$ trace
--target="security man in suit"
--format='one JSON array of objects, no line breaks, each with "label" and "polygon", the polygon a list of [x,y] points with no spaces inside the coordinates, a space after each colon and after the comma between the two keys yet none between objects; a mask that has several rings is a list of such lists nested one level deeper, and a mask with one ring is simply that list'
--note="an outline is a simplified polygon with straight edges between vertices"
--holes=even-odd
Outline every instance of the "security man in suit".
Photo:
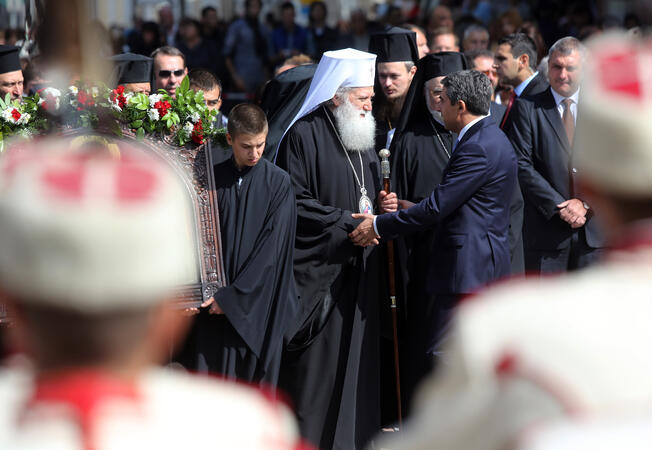
[{"label": "security man in suit", "polygon": [[581,101],[580,90],[585,54],[584,46],[576,38],[566,37],[556,42],[549,50],[549,68],[550,88],[526,101],[520,99],[515,102],[512,119],[513,125],[508,132],[518,156],[519,180],[525,201],[523,233],[526,273],[545,273],[572,270],[586,266],[598,256],[598,249],[603,246],[601,235],[594,220],[590,208],[575,183],[577,172],[573,159],[573,146],[578,100]]},{"label": "security man in suit", "polygon": [[537,63],[537,52],[535,43],[530,37],[523,33],[514,33],[500,39],[494,57],[494,67],[501,83],[512,87],[513,91],[506,105],[506,111],[500,124],[501,129],[507,132],[511,125],[511,114],[514,102],[518,98],[526,98],[544,91],[549,86],[543,75],[536,71]]}]

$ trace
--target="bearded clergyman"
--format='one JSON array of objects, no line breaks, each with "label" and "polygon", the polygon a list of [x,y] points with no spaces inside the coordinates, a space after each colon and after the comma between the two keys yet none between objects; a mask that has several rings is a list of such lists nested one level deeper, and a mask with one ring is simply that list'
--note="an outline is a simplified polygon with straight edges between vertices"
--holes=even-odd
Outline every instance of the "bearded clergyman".
[{"label": "bearded clergyman", "polygon": [[376,55],[351,49],[324,52],[303,105],[281,142],[276,163],[290,174],[297,202],[297,229],[294,261],[296,282],[301,301],[301,328],[287,349],[281,369],[280,385],[292,398],[304,437],[319,448],[360,449],[380,426],[379,401],[379,280],[382,272],[378,252],[372,247],[365,249],[354,247],[347,236],[359,223],[351,217],[352,212],[380,210],[392,211],[397,209],[397,196],[381,191],[380,163],[374,151],[375,122],[371,113]]}]

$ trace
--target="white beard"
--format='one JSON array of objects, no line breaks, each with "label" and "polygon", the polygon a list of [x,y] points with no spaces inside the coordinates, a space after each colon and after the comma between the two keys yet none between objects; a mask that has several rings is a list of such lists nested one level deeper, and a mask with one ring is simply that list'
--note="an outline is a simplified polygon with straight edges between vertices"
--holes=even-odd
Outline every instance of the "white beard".
[{"label": "white beard", "polygon": [[430,109],[429,105],[427,105],[428,109],[435,121],[436,121],[443,126],[444,124],[443,119],[441,115],[441,112],[433,109]]},{"label": "white beard", "polygon": [[[358,109],[350,103],[348,97],[343,104],[333,109],[333,113],[336,120],[337,130],[347,151],[365,151],[374,147],[376,130],[376,125],[375,120],[371,112]],[[364,113],[364,117],[359,116]]]}]

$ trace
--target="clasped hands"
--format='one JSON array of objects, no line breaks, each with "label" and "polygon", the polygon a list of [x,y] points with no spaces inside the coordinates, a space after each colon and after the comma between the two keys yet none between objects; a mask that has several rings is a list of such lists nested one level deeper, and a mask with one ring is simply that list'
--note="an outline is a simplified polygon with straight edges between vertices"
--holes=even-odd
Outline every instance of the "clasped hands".
[{"label": "clasped hands", "polygon": [[[348,235],[354,245],[365,247],[378,244],[380,237],[376,233],[373,226],[375,215],[370,214],[355,213],[351,215],[355,219],[362,219],[362,222]],[[388,193],[383,190],[378,195],[377,203],[382,214],[383,213],[394,212],[398,210],[399,202],[397,195],[393,192]]]},{"label": "clasped hands", "polygon": [[571,199],[561,203],[556,207],[560,208],[558,212],[561,219],[568,223],[573,228],[581,228],[586,222],[586,217],[588,210],[584,207],[584,203],[578,199]]}]

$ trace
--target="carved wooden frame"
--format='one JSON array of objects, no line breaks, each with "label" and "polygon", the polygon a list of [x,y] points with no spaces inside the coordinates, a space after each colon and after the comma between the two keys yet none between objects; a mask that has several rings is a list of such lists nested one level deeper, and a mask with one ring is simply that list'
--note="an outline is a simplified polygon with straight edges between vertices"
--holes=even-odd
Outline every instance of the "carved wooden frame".
[{"label": "carved wooden frame", "polygon": [[[212,297],[218,290],[226,285],[222,253],[221,237],[216,187],[214,175],[210,140],[199,146],[189,144],[183,148],[175,144],[172,136],[149,136],[138,143],[154,153],[172,167],[182,180],[187,189],[192,201],[195,223],[195,242],[198,258],[199,278],[198,283],[181,287],[178,304],[180,308],[197,307],[204,301]],[[124,136],[120,137],[78,129],[69,129],[62,132],[62,136],[71,137],[86,135],[98,135],[110,140],[137,141],[136,135],[126,127],[121,130]],[[10,321],[4,305],[0,304],[0,323]]]}]

